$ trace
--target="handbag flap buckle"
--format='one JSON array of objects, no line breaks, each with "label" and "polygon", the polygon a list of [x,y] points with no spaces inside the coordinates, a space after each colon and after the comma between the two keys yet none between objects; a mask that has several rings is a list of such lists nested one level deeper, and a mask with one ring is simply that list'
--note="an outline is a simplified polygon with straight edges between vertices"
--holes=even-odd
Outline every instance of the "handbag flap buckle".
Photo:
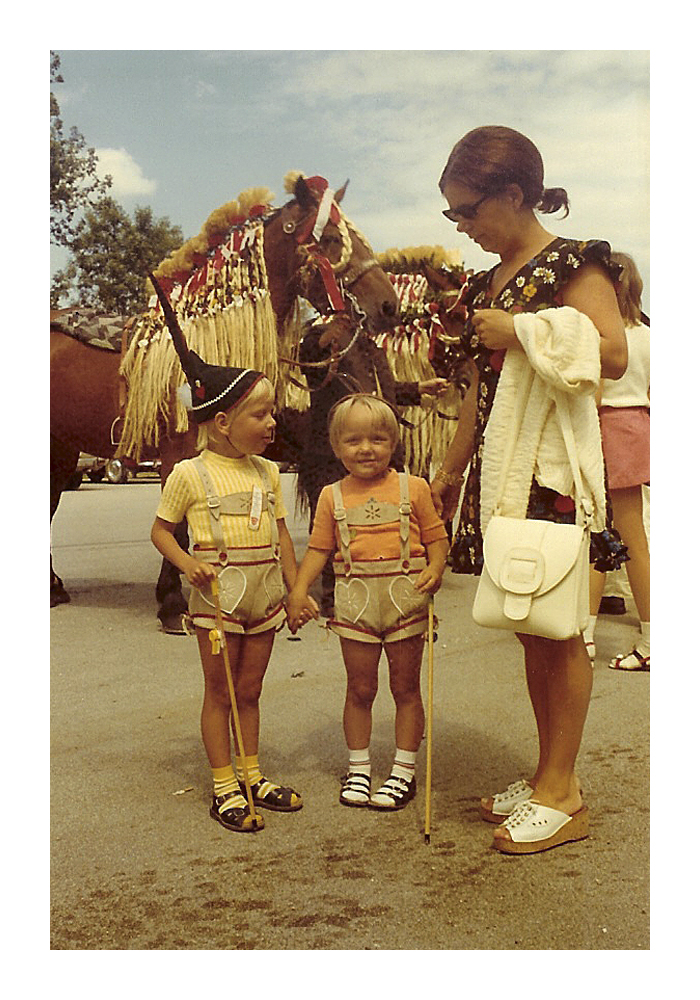
[{"label": "handbag flap buckle", "polygon": [[500,586],[511,594],[524,595],[531,595],[537,591],[543,581],[545,565],[542,553],[536,549],[528,547],[512,547],[504,557],[501,567],[499,582]]}]

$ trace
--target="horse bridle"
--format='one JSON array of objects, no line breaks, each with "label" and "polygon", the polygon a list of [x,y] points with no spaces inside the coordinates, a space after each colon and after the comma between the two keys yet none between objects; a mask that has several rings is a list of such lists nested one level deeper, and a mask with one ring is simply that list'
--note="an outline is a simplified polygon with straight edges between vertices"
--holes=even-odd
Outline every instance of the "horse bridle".
[{"label": "horse bridle", "polygon": [[314,212],[298,221],[290,218],[283,223],[282,228],[287,235],[294,236],[299,245],[298,250],[307,254],[299,272],[300,284],[302,294],[307,291],[312,279],[308,272],[313,268],[321,277],[332,312],[347,312],[346,298],[348,299],[361,322],[365,319],[366,315],[349,291],[370,269],[382,267],[373,255],[352,265],[352,254],[344,266],[334,265],[327,256],[320,251],[320,240],[327,224],[331,221],[331,213],[334,209],[339,219],[347,226],[347,221],[343,219],[339,207],[332,197],[331,189],[327,187]]}]

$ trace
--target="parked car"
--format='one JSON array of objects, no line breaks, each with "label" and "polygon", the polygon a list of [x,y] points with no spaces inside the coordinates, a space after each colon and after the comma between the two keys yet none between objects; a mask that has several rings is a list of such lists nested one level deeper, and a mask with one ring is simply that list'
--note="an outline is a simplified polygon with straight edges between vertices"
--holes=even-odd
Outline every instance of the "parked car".
[{"label": "parked car", "polygon": [[137,462],[125,458],[115,459],[108,459],[81,452],[76,469],[66,485],[66,489],[75,490],[79,487],[86,475],[90,482],[97,483],[105,480],[109,483],[114,484],[126,483],[133,477],[143,473],[158,475],[160,467],[160,459]]},{"label": "parked car", "polygon": [[144,474],[159,475],[161,463],[159,459],[136,462],[128,458],[115,459],[108,460],[106,465],[105,474],[107,481],[113,484],[125,483],[137,475]]}]

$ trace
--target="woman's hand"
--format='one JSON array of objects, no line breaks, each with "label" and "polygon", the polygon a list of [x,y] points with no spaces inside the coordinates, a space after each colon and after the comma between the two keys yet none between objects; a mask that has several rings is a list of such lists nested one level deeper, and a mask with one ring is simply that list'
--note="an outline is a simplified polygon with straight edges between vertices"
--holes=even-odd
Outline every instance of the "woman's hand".
[{"label": "woman's hand", "polygon": [[431,483],[430,487],[432,498],[438,515],[445,523],[450,521],[454,518],[457,508],[462,484],[449,485],[440,479],[435,478]]},{"label": "woman's hand", "polygon": [[519,346],[512,315],[500,309],[484,309],[474,311],[472,318],[472,325],[482,344],[489,350],[507,349]]}]

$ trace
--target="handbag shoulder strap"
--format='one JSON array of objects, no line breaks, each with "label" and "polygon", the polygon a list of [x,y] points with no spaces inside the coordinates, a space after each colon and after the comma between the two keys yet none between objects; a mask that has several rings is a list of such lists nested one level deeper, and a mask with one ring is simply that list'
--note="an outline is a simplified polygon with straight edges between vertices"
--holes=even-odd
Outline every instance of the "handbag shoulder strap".
[{"label": "handbag shoulder strap", "polygon": [[577,522],[580,516],[585,527],[589,526],[593,519],[593,506],[591,498],[585,493],[582,478],[571,418],[569,398],[565,393],[555,391],[553,395],[557,414],[573,475]]}]

